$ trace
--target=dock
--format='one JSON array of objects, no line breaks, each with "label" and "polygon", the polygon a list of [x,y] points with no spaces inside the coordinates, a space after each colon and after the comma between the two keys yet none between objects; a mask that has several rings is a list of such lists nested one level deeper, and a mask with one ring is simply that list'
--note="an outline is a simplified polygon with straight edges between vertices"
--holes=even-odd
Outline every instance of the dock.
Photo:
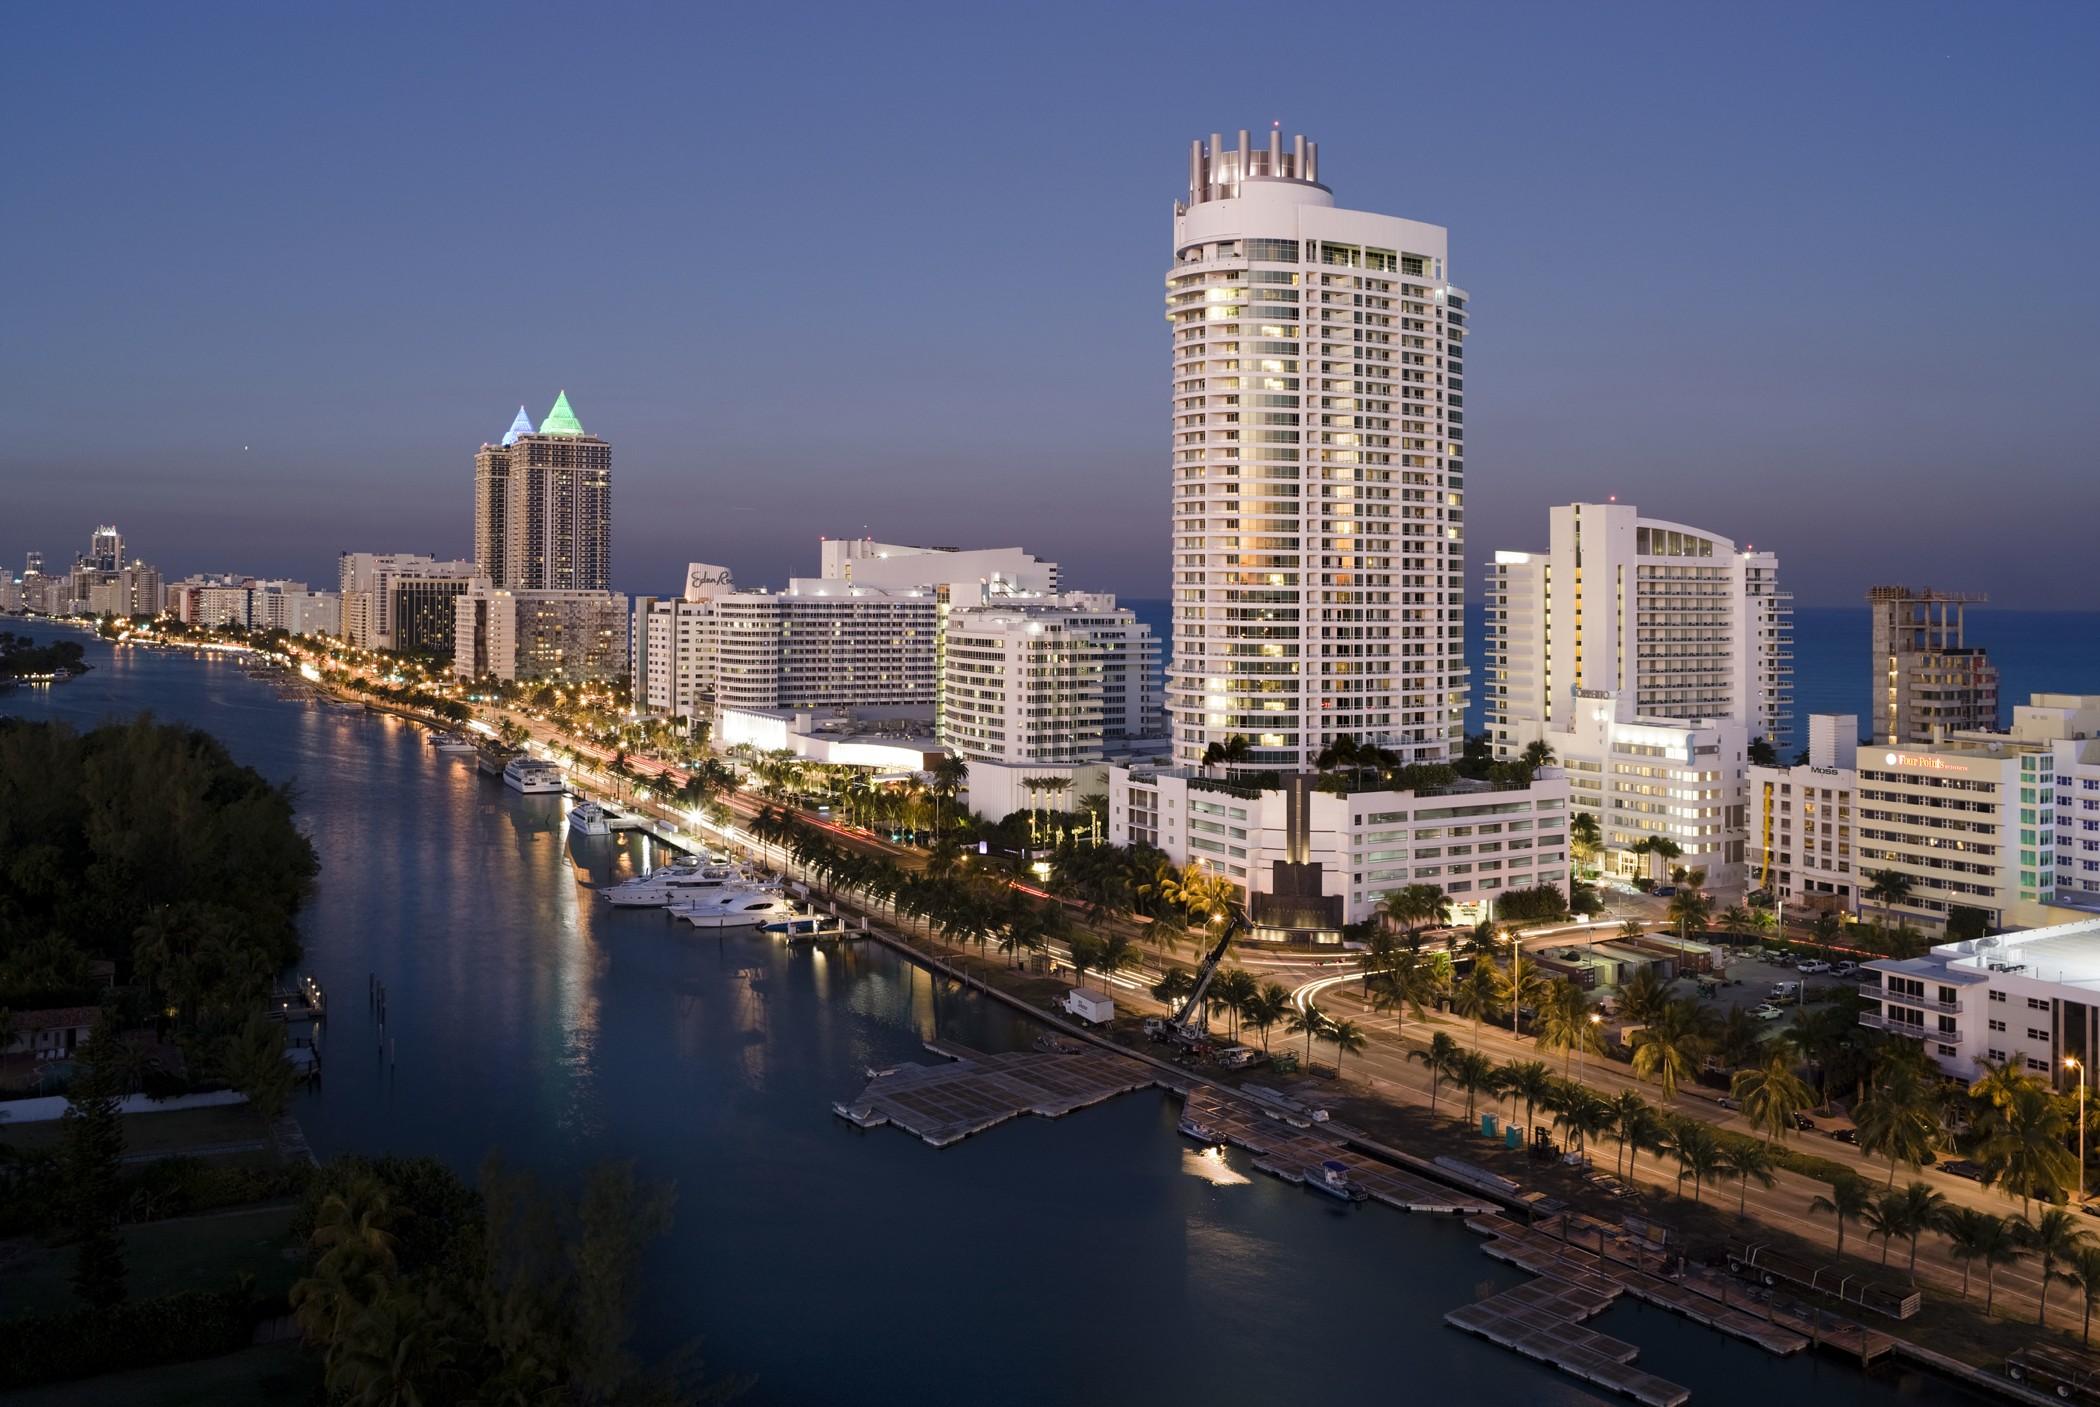
[{"label": "dock", "polygon": [[982,1053],[949,1041],[931,1041],[927,1048],[950,1059],[941,1065],[907,1064],[874,1073],[858,1099],[834,1104],[834,1113],[863,1129],[893,1124],[939,1149],[1024,1114],[1056,1118],[1157,1083],[1152,1071],[1140,1063],[1106,1051]]},{"label": "dock", "polygon": [[1224,1141],[1256,1155],[1255,1168],[1297,1185],[1318,1174],[1324,1163],[1337,1160],[1348,1168],[1348,1177],[1374,1200],[1403,1211],[1449,1214],[1491,1213],[1496,1209],[1459,1190],[1438,1184],[1381,1160],[1353,1152],[1332,1137],[1300,1128],[1279,1114],[1255,1112],[1259,1106],[1226,1098],[1209,1086],[1199,1086],[1187,1092],[1183,1122],[1203,1125]]},{"label": "dock", "polygon": [[1688,1388],[1632,1366],[1639,1350],[1632,1344],[1584,1327],[1581,1322],[1609,1307],[1617,1295],[1556,1281],[1536,1280],[1447,1313],[1445,1323],[1653,1407],[1678,1407],[1691,1396]]}]

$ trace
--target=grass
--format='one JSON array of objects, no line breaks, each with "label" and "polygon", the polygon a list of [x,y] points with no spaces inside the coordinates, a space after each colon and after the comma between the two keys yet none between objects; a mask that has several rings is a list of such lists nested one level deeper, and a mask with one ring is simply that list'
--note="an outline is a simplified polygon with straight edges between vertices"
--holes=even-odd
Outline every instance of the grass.
[{"label": "grass", "polygon": [[[127,1157],[184,1155],[191,1149],[252,1142],[269,1143],[269,1128],[250,1105],[239,1104],[173,1111],[127,1114],[121,1118]],[[0,1142],[28,1151],[56,1148],[63,1137],[62,1119],[28,1124],[0,1123]]]},{"label": "grass", "polygon": [[[141,1300],[188,1289],[224,1289],[243,1271],[253,1275],[258,1296],[287,1295],[299,1268],[290,1235],[294,1207],[288,1203],[275,1203],[194,1217],[132,1225],[122,1229],[130,1295]],[[53,1247],[20,1240],[11,1245],[19,1257],[5,1266],[9,1314],[39,1314],[63,1311],[73,1306],[70,1282],[74,1257],[70,1247]]]},{"label": "grass", "polygon": [[304,1354],[296,1340],[252,1348],[234,1354],[0,1394],[0,1407],[71,1407],[90,1402],[124,1403],[136,1407],[240,1407],[316,1400],[320,1387],[319,1364]]}]

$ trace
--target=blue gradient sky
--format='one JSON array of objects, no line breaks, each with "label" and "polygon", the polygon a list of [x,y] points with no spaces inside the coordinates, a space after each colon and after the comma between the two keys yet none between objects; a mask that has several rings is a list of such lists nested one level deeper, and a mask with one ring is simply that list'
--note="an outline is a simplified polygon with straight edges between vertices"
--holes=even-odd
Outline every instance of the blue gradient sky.
[{"label": "blue gradient sky", "polygon": [[472,451],[565,386],[586,426],[616,446],[616,586],[670,591],[688,557],[728,563],[747,582],[811,571],[819,533],[969,544],[1017,542],[1066,562],[1072,583],[1155,597],[1166,593],[1167,342],[1159,295],[1189,138],[1276,119],[1321,141],[1324,174],[1343,203],[1446,224],[1475,315],[1468,376],[1470,586],[1493,548],[1539,546],[1548,503],[1610,494],[1777,551],[1801,601],[1850,602],[1872,578],[1987,589],[2007,604],[2100,607],[2084,558],[2100,493],[2100,286],[2092,274],[2100,209],[2100,8],[2090,4],[1063,6],[244,6],[14,7],[0,108],[9,286],[0,324],[0,561],[76,552],[102,517],[162,566],[331,577],[337,549],[468,551]]}]

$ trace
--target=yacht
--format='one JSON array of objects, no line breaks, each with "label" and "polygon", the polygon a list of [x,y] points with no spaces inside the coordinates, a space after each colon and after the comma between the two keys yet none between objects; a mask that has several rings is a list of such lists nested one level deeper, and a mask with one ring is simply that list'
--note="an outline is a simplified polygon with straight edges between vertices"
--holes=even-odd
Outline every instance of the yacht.
[{"label": "yacht", "polygon": [[731,893],[715,904],[688,907],[674,911],[687,922],[704,929],[754,928],[769,923],[803,915],[804,911],[796,901],[778,892],[743,891]]},{"label": "yacht", "polygon": [[568,812],[568,822],[570,829],[581,835],[592,836],[609,835],[612,830],[613,813],[608,809],[592,802],[581,802]]},{"label": "yacht", "polygon": [[528,794],[559,794],[564,788],[563,770],[556,764],[521,755],[510,760],[504,767],[503,778],[506,785],[517,791]]},{"label": "yacht", "polygon": [[685,899],[697,900],[732,887],[748,885],[749,877],[742,867],[730,864],[668,866],[599,891],[612,905],[622,907],[663,907]]},{"label": "yacht", "polygon": [[765,934],[782,937],[792,944],[837,939],[846,933],[846,922],[841,916],[830,914],[800,914],[795,916],[761,924],[759,929]]},{"label": "yacht", "polygon": [[454,732],[434,735],[430,744],[440,752],[455,753],[469,753],[476,750],[476,743],[464,734]]}]

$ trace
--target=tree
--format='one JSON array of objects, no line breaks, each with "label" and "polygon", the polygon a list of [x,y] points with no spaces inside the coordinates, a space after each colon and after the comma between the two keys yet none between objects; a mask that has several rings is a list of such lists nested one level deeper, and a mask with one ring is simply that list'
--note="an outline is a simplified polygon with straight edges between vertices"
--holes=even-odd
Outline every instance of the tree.
[{"label": "tree", "polygon": [[75,1245],[74,1292],[84,1306],[105,1310],[126,1298],[126,1270],[123,1244],[117,1228],[121,1196],[121,1163],[124,1145],[113,1066],[117,1041],[111,1017],[104,1012],[77,1058],[77,1066],[62,1119],[61,1173],[65,1195],[71,1207]]},{"label": "tree", "polygon": [[2082,1246],[2070,1257],[2071,1271],[2064,1278],[2081,1290],[2083,1305],[2082,1343],[2090,1347],[2090,1326],[2095,1304],[2100,1301],[2100,1247]]},{"label": "tree", "polygon": [[1842,1258],[1847,1225],[1864,1217],[1873,1200],[1873,1194],[1864,1180],[1847,1173],[1833,1181],[1829,1194],[1815,1196],[1808,1206],[1811,1214],[1828,1212],[1835,1216],[1837,1223],[1837,1255]]},{"label": "tree", "polygon": [[[1884,1053],[1863,1097],[1857,1102],[1853,1115],[1862,1152],[1888,1157],[1891,1166],[1887,1185],[1891,1187],[1898,1165],[1920,1167],[1931,1154],[1939,1126],[1934,1090],[1917,1057],[1892,1050]],[[1901,1043],[1905,1053],[1916,1049],[1907,1043]]]},{"label": "tree", "polygon": [[1513,1101],[1522,1099],[1525,1111],[1524,1125],[1527,1130],[1533,1126],[1533,1114],[1536,1105],[1545,1101],[1553,1094],[1557,1083],[1548,1066],[1542,1061],[1533,1060],[1521,1062],[1511,1061],[1503,1067],[1502,1087]]},{"label": "tree", "polygon": [[2075,1158],[2065,1143],[2069,1124],[2055,1095],[2037,1081],[2023,1079],[2006,1094],[2004,1103],[1987,1109],[1981,1119],[1978,1152],[1987,1179],[2021,1198],[2024,1216],[2035,1199],[2051,1200],[2063,1189],[2072,1185],[2078,1174]]},{"label": "tree", "polygon": [[2076,1215],[2064,1209],[2052,1207],[2043,1210],[2034,1220],[2015,1223],[2013,1230],[2018,1242],[2024,1250],[2040,1259],[2042,1264],[2037,1324],[2045,1327],[2048,1289],[2051,1283],[2060,1278],[2055,1269],[2057,1264],[2072,1261],[2081,1249],[2091,1244],[2091,1235],[2081,1228]]},{"label": "tree", "polygon": [[1269,1035],[1271,1028],[1284,1019],[1291,1009],[1290,992],[1279,984],[1271,982],[1264,985],[1249,1003],[1245,1014],[1247,1022],[1259,1032],[1264,1052],[1269,1050]]},{"label": "tree", "polygon": [[1570,843],[1579,864],[1593,867],[1602,848],[1603,839],[1600,825],[1595,814],[1585,811],[1574,812],[1570,822],[1569,833]]},{"label": "tree", "polygon": [[1614,1105],[1583,1085],[1562,1085],[1553,1127],[1565,1129],[1574,1151],[1586,1154],[1588,1137],[1605,1133],[1613,1127],[1616,1115]]},{"label": "tree", "polygon": [[1480,1026],[1483,1019],[1493,1013],[1501,986],[1497,970],[1483,958],[1477,958],[1468,974],[1456,984],[1452,996],[1452,1007],[1456,1014],[1471,1021],[1473,1028],[1473,1048],[1478,1049]]},{"label": "tree", "polygon": [[1619,1009],[1628,1021],[1636,1023],[1648,1023],[1658,1018],[1669,1000],[1669,984],[1662,979],[1653,967],[1644,967],[1622,984],[1619,990]]},{"label": "tree", "polygon": [[1250,1005],[1260,995],[1260,986],[1256,979],[1243,969],[1231,968],[1217,973],[1207,995],[1231,1016],[1233,1040],[1238,1040],[1240,1024]]},{"label": "tree", "polygon": [[1657,1081],[1666,1098],[1673,1098],[1681,1080],[1692,1072],[1710,1044],[1711,1012],[1692,1001],[1671,1001],[1654,1022],[1635,1032],[1633,1039],[1633,1068],[1640,1077]]},{"label": "tree", "polygon": [[1868,884],[1863,896],[1882,907],[1885,922],[1892,908],[1909,898],[1913,887],[1912,880],[1900,871],[1889,869],[1879,869],[1867,873]]},{"label": "tree", "polygon": [[1286,1030],[1291,1034],[1301,1034],[1305,1036],[1305,1060],[1309,1066],[1311,1059],[1311,1049],[1313,1038],[1325,1035],[1329,1020],[1315,1003],[1308,1001],[1304,1006],[1291,1014],[1286,1023]]},{"label": "tree", "polygon": [[1499,996],[1509,1006],[1512,1036],[1517,1037],[1519,1019],[1523,1008],[1535,1002],[1544,982],[1536,961],[1526,956],[1520,947],[1513,947],[1507,966],[1497,973]]},{"label": "tree", "polygon": [[1496,1083],[1497,1073],[1493,1063],[1476,1051],[1461,1051],[1451,1078],[1466,1094],[1466,1119],[1469,1123],[1474,1119],[1477,1097],[1480,1093],[1493,1091]]},{"label": "tree", "polygon": [[1601,1053],[1603,1049],[1601,1026],[1586,994],[1567,979],[1557,979],[1550,983],[1540,1009],[1539,1039],[1543,1046],[1563,1052],[1563,1076],[1565,1077],[1575,1052]]},{"label": "tree", "polygon": [[1987,1274],[1986,1315],[1991,1310],[1996,1267],[2014,1263],[2025,1255],[2013,1234],[2012,1224],[2007,1218],[1974,1208],[1950,1207],[1943,1212],[1938,1227],[1950,1242],[1950,1254],[1963,1266],[1962,1296],[1967,1297],[1971,1268],[1979,1261],[1985,1265]]},{"label": "tree", "polygon": [[1410,936],[1425,928],[1446,925],[1450,920],[1450,904],[1442,890],[1434,884],[1412,883],[1386,894],[1379,904],[1379,913]]},{"label": "tree", "polygon": [[1521,760],[1525,766],[1535,769],[1553,764],[1556,759],[1554,749],[1541,737],[1527,743],[1521,755]]},{"label": "tree", "polygon": [[1366,1034],[1352,1021],[1343,1019],[1330,1022],[1323,1037],[1336,1048],[1336,1079],[1340,1078],[1342,1058],[1345,1054],[1358,1054],[1367,1046]]},{"label": "tree", "polygon": [[1901,1199],[1899,1222],[1910,1243],[1908,1267],[1909,1278],[1915,1285],[1918,1242],[1923,1232],[1940,1227],[1950,1204],[1945,1196],[1924,1182],[1914,1181],[1893,1195]]},{"label": "tree", "polygon": [[1861,1219],[1867,1231],[1869,1241],[1878,1236],[1883,1240],[1882,1267],[1886,1267],[1894,1239],[1907,1234],[1908,1226],[1905,1207],[1901,1195],[1891,1191],[1885,1191],[1873,1199],[1862,1212]]},{"label": "tree", "polygon": [[1678,1195],[1682,1196],[1682,1182],[1686,1173],[1692,1177],[1695,1203],[1700,1201],[1703,1182],[1726,1169],[1726,1155],[1714,1130],[1703,1120],[1686,1116],[1675,1122],[1672,1138],[1672,1149],[1680,1164]]},{"label": "tree", "polygon": [[1232,733],[1222,740],[1210,742],[1203,753],[1201,763],[1206,772],[1219,765],[1232,766],[1245,762],[1250,754],[1250,745],[1244,734]]},{"label": "tree", "polygon": [[1747,1189],[1752,1181],[1769,1190],[1776,1184],[1777,1157],[1771,1145],[1758,1141],[1738,1140],[1726,1152],[1726,1169],[1739,1179],[1739,1219],[1747,1217]]},{"label": "tree", "polygon": [[1747,752],[1747,759],[1750,765],[1774,767],[1780,765],[1777,751],[1770,739],[1763,734],[1749,741]]},{"label": "tree", "polygon": [[1434,1113],[1441,1082],[1456,1073],[1461,1049],[1448,1032],[1438,1031],[1433,1034],[1427,1049],[1409,1050],[1407,1059],[1424,1063],[1431,1080],[1430,1109]]},{"label": "tree", "polygon": [[227,1038],[223,1067],[230,1082],[249,1097],[250,1103],[262,1117],[272,1121],[283,1113],[291,1100],[296,1074],[286,1057],[284,1028],[260,1011],[252,1012],[238,1031]]},{"label": "tree", "polygon": [[1630,1183],[1634,1177],[1638,1155],[1642,1151],[1661,1152],[1667,1129],[1655,1107],[1636,1090],[1624,1090],[1611,1103],[1612,1121],[1610,1126],[1618,1141],[1620,1156],[1624,1162],[1623,1174]]}]

